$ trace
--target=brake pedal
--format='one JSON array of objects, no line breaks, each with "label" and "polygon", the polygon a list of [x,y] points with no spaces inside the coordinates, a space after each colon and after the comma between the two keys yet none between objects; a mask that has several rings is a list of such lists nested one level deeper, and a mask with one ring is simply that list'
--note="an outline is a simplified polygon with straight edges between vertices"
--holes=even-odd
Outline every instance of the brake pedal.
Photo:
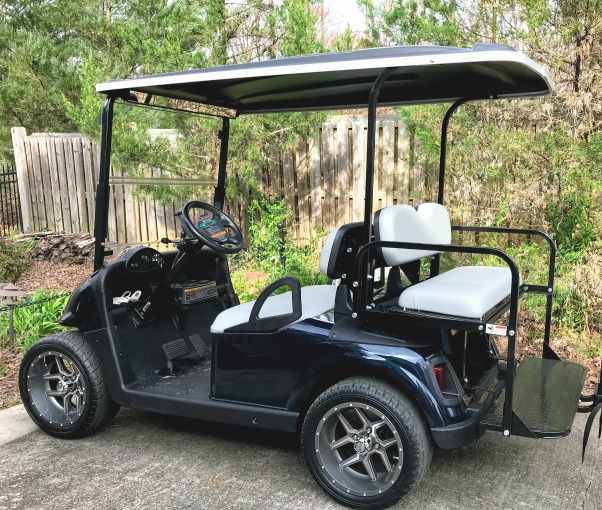
[{"label": "brake pedal", "polygon": [[188,337],[191,344],[198,354],[199,354],[200,358],[204,358],[207,353],[207,346],[205,342],[202,337],[198,334],[194,334]]},{"label": "brake pedal", "polygon": [[167,367],[172,374],[174,373],[174,361],[190,354],[188,347],[184,339],[181,338],[162,345],[162,348],[167,358]]}]

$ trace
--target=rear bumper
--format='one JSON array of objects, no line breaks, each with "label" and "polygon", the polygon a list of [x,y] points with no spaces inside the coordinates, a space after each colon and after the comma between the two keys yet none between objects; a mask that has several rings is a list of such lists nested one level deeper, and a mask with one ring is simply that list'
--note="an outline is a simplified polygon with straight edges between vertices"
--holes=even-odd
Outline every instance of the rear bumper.
[{"label": "rear bumper", "polygon": [[434,440],[438,447],[445,449],[451,449],[456,448],[470,444],[472,442],[480,436],[478,422],[472,417],[460,423],[439,428],[432,428],[431,431]]}]

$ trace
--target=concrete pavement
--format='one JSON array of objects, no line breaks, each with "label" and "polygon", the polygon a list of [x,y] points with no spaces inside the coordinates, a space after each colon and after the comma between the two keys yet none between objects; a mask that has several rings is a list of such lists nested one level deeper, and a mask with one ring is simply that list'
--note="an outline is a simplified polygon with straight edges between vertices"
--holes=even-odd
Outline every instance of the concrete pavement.
[{"label": "concrete pavement", "polygon": [[[123,409],[108,427],[94,436],[80,440],[58,440],[33,429],[22,407],[0,412],[0,441],[7,436],[7,423],[13,423],[20,432],[0,446],[0,510],[43,508],[47,510],[71,508],[102,509],[280,509],[327,510],[341,508],[318,487],[307,470],[295,437],[240,428],[226,427]],[[396,508],[429,510],[532,509],[592,510],[602,508],[602,442],[592,435],[585,464],[581,465],[580,450],[585,415],[578,415],[572,435],[562,440],[533,440],[502,436],[491,432],[470,446],[454,451],[436,451],[429,472],[417,491],[401,502]]]}]

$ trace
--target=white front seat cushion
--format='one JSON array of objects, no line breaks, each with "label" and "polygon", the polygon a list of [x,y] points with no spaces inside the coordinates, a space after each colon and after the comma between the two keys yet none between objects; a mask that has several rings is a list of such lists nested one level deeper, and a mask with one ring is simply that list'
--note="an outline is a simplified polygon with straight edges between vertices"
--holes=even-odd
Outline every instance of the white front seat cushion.
[{"label": "white front seat cushion", "polygon": [[[302,314],[297,322],[320,315],[334,308],[336,291],[336,287],[332,285],[316,285],[301,288],[301,298]],[[251,311],[256,301],[251,301],[225,310],[218,315],[211,327],[211,333],[223,333],[228,328],[248,322]],[[260,318],[270,317],[292,313],[292,300],[291,291],[282,294],[271,296],[266,300],[259,314]]]},{"label": "white front seat cushion", "polygon": [[511,290],[511,273],[509,268],[482,266],[465,266],[452,269],[433,278],[411,286],[401,293],[398,303],[401,309],[442,314],[467,318],[482,319],[485,314],[508,296]]}]

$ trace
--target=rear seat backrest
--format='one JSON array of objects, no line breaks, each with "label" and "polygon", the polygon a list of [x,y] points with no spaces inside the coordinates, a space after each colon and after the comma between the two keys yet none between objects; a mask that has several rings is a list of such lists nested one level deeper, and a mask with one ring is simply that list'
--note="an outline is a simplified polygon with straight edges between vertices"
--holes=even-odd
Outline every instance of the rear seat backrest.
[{"label": "rear seat backrest", "polygon": [[[451,229],[449,216],[444,206],[436,203],[426,203],[420,205],[417,210],[408,205],[396,205],[387,207],[380,210],[375,214],[374,221],[375,236],[377,241],[389,241],[440,244],[451,244]],[[404,249],[398,248],[382,248],[382,255],[387,265],[392,266],[400,265],[439,253],[435,251]]]}]

